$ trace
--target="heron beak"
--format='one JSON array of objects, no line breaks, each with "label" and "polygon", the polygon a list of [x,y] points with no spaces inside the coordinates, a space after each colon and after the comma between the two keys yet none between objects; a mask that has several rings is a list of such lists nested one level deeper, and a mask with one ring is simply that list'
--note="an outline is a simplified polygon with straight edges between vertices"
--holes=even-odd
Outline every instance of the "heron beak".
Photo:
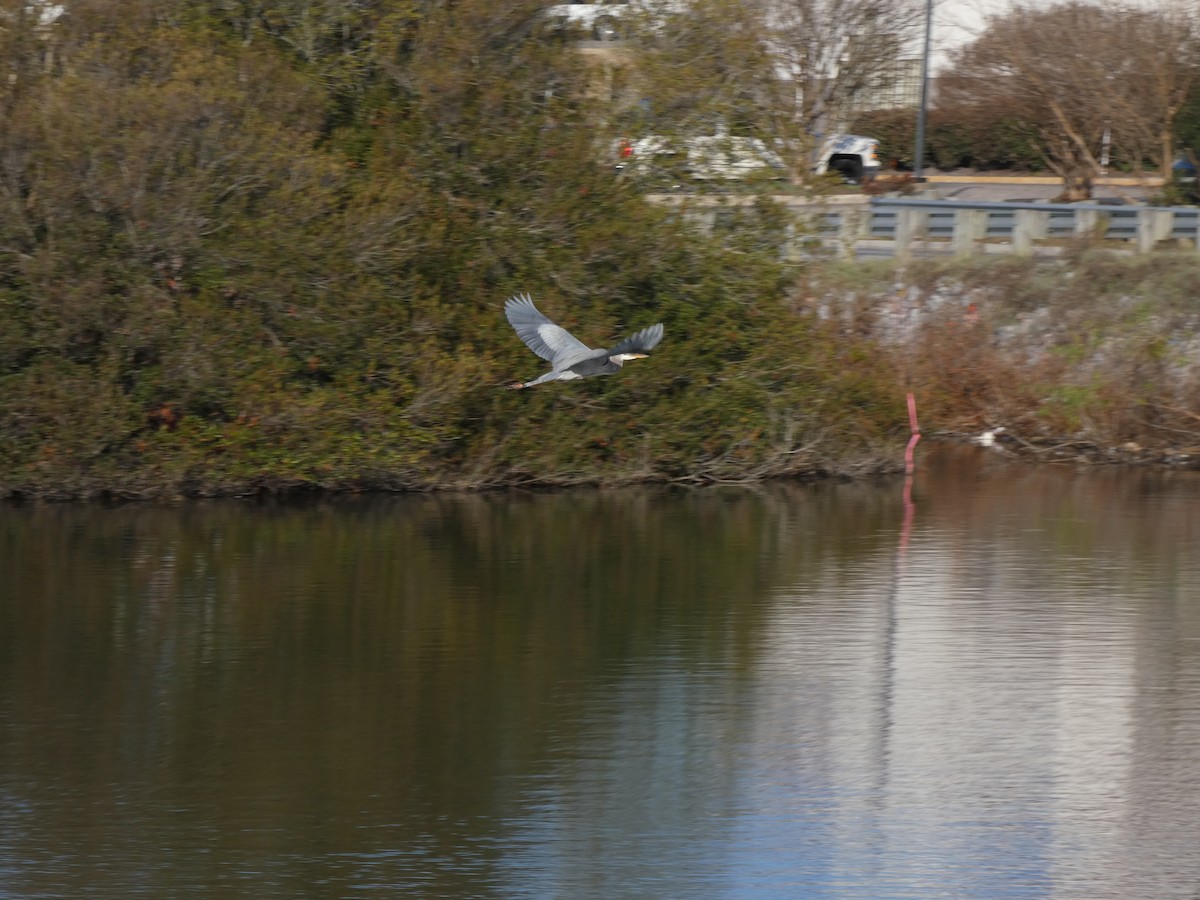
[{"label": "heron beak", "polygon": [[648,358],[648,354],[640,353],[623,353],[615,356],[614,358],[623,361],[627,361],[644,358]]}]

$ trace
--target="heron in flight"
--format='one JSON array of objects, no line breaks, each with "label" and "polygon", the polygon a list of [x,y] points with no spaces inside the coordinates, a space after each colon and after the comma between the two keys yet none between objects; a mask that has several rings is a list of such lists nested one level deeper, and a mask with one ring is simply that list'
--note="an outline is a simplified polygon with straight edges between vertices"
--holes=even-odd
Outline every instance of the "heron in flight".
[{"label": "heron in flight", "polygon": [[571,380],[600,375],[608,375],[618,372],[626,361],[644,358],[663,338],[663,325],[659,323],[639,331],[609,349],[593,349],[588,347],[563,328],[553,322],[538,310],[528,295],[515,295],[505,302],[505,315],[518,335],[535,354],[551,363],[553,369],[531,382],[517,382],[509,385],[516,390],[555,380]]}]

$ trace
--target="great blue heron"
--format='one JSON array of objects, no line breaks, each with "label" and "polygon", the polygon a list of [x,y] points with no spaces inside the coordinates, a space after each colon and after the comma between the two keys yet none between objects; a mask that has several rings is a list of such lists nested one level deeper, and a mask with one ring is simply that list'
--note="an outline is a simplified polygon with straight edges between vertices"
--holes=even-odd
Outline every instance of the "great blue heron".
[{"label": "great blue heron", "polygon": [[551,363],[553,369],[532,381],[524,383],[518,382],[509,385],[516,390],[555,380],[568,380],[617,373],[626,361],[645,357],[663,338],[663,327],[661,323],[642,329],[609,349],[590,349],[563,328],[553,322],[538,310],[528,295],[515,295],[505,302],[505,315],[518,335],[535,354]]}]

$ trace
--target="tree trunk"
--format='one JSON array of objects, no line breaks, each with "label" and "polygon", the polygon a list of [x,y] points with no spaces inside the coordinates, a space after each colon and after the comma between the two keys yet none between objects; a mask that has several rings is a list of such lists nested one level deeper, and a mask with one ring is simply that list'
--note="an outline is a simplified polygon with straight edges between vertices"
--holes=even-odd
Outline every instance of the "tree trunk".
[{"label": "tree trunk", "polygon": [[1092,171],[1081,169],[1063,171],[1063,190],[1061,194],[1056,200],[1063,202],[1076,202],[1092,199],[1093,180]]}]

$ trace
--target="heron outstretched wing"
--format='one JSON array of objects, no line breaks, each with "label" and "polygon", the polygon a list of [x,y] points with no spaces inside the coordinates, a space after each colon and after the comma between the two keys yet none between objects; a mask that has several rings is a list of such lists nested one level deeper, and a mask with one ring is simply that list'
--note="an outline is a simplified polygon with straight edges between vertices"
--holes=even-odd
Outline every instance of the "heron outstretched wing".
[{"label": "heron outstretched wing", "polygon": [[663,335],[663,325],[659,323],[641,330],[623,340],[607,351],[610,356],[614,356],[624,353],[647,353],[661,342]]},{"label": "heron outstretched wing", "polygon": [[553,322],[538,310],[528,295],[516,295],[508,299],[505,304],[506,317],[518,335],[534,353],[560,368],[559,364],[569,358],[582,358],[595,353],[566,330]]}]

